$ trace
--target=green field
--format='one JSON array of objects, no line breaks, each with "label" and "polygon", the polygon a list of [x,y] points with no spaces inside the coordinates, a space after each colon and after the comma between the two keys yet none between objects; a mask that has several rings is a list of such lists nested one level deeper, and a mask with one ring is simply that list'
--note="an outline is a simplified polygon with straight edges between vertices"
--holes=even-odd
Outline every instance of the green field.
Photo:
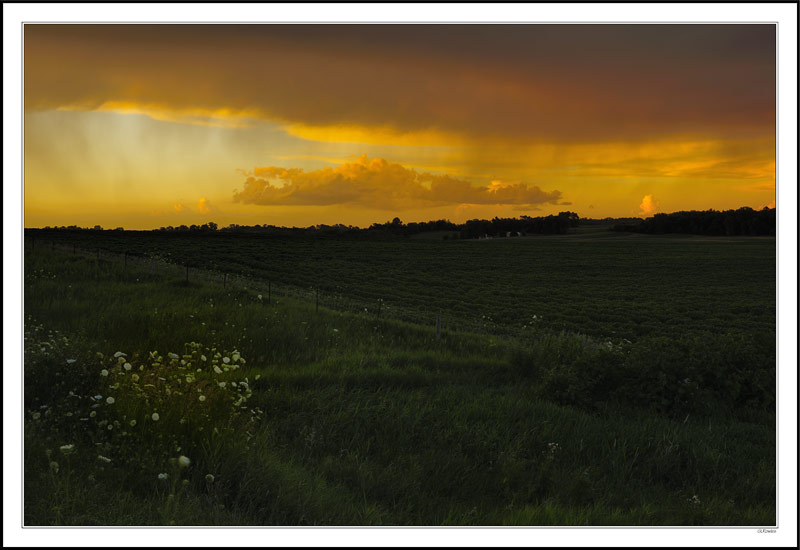
[{"label": "green field", "polygon": [[[775,525],[775,239],[645,236],[581,229],[567,236],[465,241],[427,239],[361,240],[262,237],[228,234],[193,236],[122,232],[25,234],[25,524],[39,525]],[[182,270],[135,260],[136,256],[155,255],[190,267],[188,284]],[[277,289],[268,305],[263,289],[267,280]],[[441,313],[443,331],[437,340],[433,322]],[[234,283],[234,275],[249,277],[246,289]],[[220,274],[231,273],[231,283],[222,288]],[[181,454],[192,461],[186,468],[176,462]],[[102,249],[101,259],[80,252]]]}]

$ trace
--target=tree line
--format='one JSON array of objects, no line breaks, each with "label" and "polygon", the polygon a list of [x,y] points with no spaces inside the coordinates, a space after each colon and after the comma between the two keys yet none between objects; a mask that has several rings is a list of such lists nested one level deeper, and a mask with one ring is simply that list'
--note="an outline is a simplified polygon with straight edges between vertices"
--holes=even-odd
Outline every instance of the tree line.
[{"label": "tree line", "polygon": [[637,223],[617,223],[610,228],[615,231],[655,234],[674,233],[694,234],[718,236],[776,236],[776,209],[766,207],[760,210],[755,210],[748,207],[743,207],[735,210],[718,211],[714,210],[698,211],[684,211],[656,214]]},{"label": "tree line", "polygon": [[[384,223],[375,223],[365,228],[340,224],[329,225],[321,224],[305,227],[286,227],[256,224],[251,226],[235,224],[222,227],[213,222],[200,225],[167,226],[151,230],[157,233],[180,234],[214,233],[215,232],[263,234],[279,236],[304,235],[327,236],[337,236],[346,235],[359,237],[402,236],[406,237],[422,233],[441,232],[444,239],[455,238],[465,239],[495,237],[515,237],[530,234],[565,234],[570,227],[577,227],[580,218],[575,212],[560,212],[559,214],[540,217],[523,216],[516,218],[471,219],[460,225],[445,219],[404,223],[397,217]],[[74,226],[45,227],[44,230],[91,231],[104,231],[102,227],[98,225],[91,228],[83,228]],[[120,226],[113,231],[123,230]]]}]

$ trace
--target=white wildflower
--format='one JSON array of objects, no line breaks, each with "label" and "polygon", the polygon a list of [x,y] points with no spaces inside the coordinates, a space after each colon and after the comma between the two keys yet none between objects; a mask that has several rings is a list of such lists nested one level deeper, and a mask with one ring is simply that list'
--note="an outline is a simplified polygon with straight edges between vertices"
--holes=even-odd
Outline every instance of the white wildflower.
[{"label": "white wildflower", "polygon": [[109,396],[106,400],[107,404],[110,404],[108,405],[114,404],[115,400],[114,397]]},{"label": "white wildflower", "polygon": [[190,466],[191,462],[191,460],[187,457],[183,455],[180,455],[178,459],[178,463],[180,467],[186,467]]},{"label": "white wildflower", "polygon": [[68,444],[60,446],[60,450],[62,454],[67,455],[71,454],[75,449],[75,445],[73,444]]},{"label": "white wildflower", "polygon": [[151,417],[153,421],[158,421],[160,417],[158,413],[156,412],[154,412]]},{"label": "white wildflower", "polygon": [[128,362],[125,362],[123,366],[126,371],[130,371],[132,369],[132,365]]},{"label": "white wildflower", "polygon": [[102,375],[100,376],[107,377],[109,375],[109,371],[105,369],[102,369],[100,373]]}]

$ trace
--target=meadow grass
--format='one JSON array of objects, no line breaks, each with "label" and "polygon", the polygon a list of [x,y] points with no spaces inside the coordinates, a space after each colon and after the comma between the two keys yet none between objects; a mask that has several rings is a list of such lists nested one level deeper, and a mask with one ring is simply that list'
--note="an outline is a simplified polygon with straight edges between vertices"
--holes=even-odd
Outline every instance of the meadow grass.
[{"label": "meadow grass", "polygon": [[774,525],[775,516],[774,334],[764,330],[692,331],[669,337],[609,338],[564,331],[534,322],[522,333],[481,334],[444,331],[438,341],[433,328],[369,314],[345,313],[286,298],[269,305],[253,291],[151,276],[144,270],[121,271],[115,263],[40,248],[25,254],[25,525]]}]

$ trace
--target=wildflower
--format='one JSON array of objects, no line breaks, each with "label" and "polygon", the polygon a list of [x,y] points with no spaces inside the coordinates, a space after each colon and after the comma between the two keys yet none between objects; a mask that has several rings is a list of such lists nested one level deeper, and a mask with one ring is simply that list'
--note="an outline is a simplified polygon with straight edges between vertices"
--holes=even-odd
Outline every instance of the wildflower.
[{"label": "wildflower", "polygon": [[139,375],[134,373],[132,376],[133,383],[134,382],[138,382],[140,378]]},{"label": "wildflower", "polygon": [[73,444],[68,444],[60,446],[60,450],[62,454],[67,455],[71,454],[75,449],[75,445]]},{"label": "wildflower", "polygon": [[107,404],[112,405],[110,404],[114,404],[115,400],[113,397],[109,396],[106,400]]},{"label": "wildflower", "polygon": [[221,388],[225,388],[226,386],[226,382],[219,382],[218,385]]},{"label": "wildflower", "polygon": [[236,362],[239,360],[241,356],[239,352],[234,352],[232,355],[232,359],[235,363]]},{"label": "wildflower", "polygon": [[113,430],[114,427],[113,424],[108,424],[107,428],[109,431]]},{"label": "wildflower", "polygon": [[158,421],[160,417],[158,413],[156,412],[154,412],[151,417],[153,421]]},{"label": "wildflower", "polygon": [[338,329],[334,328],[333,331],[334,332],[338,332]]},{"label": "wildflower", "polygon": [[129,423],[131,427],[135,427],[137,422],[135,419],[132,419]]},{"label": "wildflower", "polygon": [[114,357],[117,358],[122,357],[126,357],[126,354],[122,352],[118,351],[114,353]]},{"label": "wildflower", "polygon": [[226,356],[222,358],[223,363],[228,364],[230,363],[230,358]]},{"label": "wildflower", "polygon": [[34,412],[32,416],[34,420],[38,420],[41,416],[41,413],[37,412]]},{"label": "wildflower", "polygon": [[100,373],[101,375],[102,376],[107,377],[109,373],[109,371],[105,369],[102,369]]},{"label": "wildflower", "polygon": [[206,396],[202,395],[200,395],[199,398],[198,398],[200,402],[202,402],[206,400]]},{"label": "wildflower", "polygon": [[207,357],[205,355],[201,354],[201,360],[205,362],[206,360],[207,362]]},{"label": "wildflower", "polygon": [[212,474],[208,474],[205,476],[205,480],[209,483],[213,483],[215,478],[214,477]]},{"label": "wildflower", "polygon": [[188,479],[184,479],[183,481],[182,479],[182,484],[183,486],[187,486],[189,485],[189,481]]},{"label": "wildflower", "polygon": [[157,477],[158,477],[159,480],[164,480],[168,479],[168,474],[166,473],[159,473]]},{"label": "wildflower", "polygon": [[187,457],[183,455],[180,455],[178,459],[178,463],[180,467],[186,467],[190,466],[191,462],[191,460]]},{"label": "wildflower", "polygon": [[171,359],[177,359],[180,357],[177,354],[173,353],[169,352],[171,353],[168,353],[168,357]]},{"label": "wildflower", "polygon": [[55,473],[58,473],[59,469],[59,465],[57,462],[53,461],[52,460],[49,464],[50,469]]},{"label": "wildflower", "polygon": [[214,366],[214,372],[218,374],[222,374],[223,371],[217,366]]},{"label": "wildflower", "polygon": [[90,412],[89,416],[93,418],[94,417],[95,417],[97,413],[94,410]]},{"label": "wildflower", "polygon": [[123,366],[126,371],[130,371],[132,369],[132,365],[130,363],[126,362]]},{"label": "wildflower", "polygon": [[76,359],[68,359],[66,360],[67,364],[74,364],[76,361]]},{"label": "wildflower", "polygon": [[261,294],[257,294],[259,295],[257,296],[259,300],[262,300],[262,296]]},{"label": "wildflower", "polygon": [[102,461],[106,463],[110,463],[111,461],[111,459],[106,457],[102,455],[98,455],[97,458]]}]

